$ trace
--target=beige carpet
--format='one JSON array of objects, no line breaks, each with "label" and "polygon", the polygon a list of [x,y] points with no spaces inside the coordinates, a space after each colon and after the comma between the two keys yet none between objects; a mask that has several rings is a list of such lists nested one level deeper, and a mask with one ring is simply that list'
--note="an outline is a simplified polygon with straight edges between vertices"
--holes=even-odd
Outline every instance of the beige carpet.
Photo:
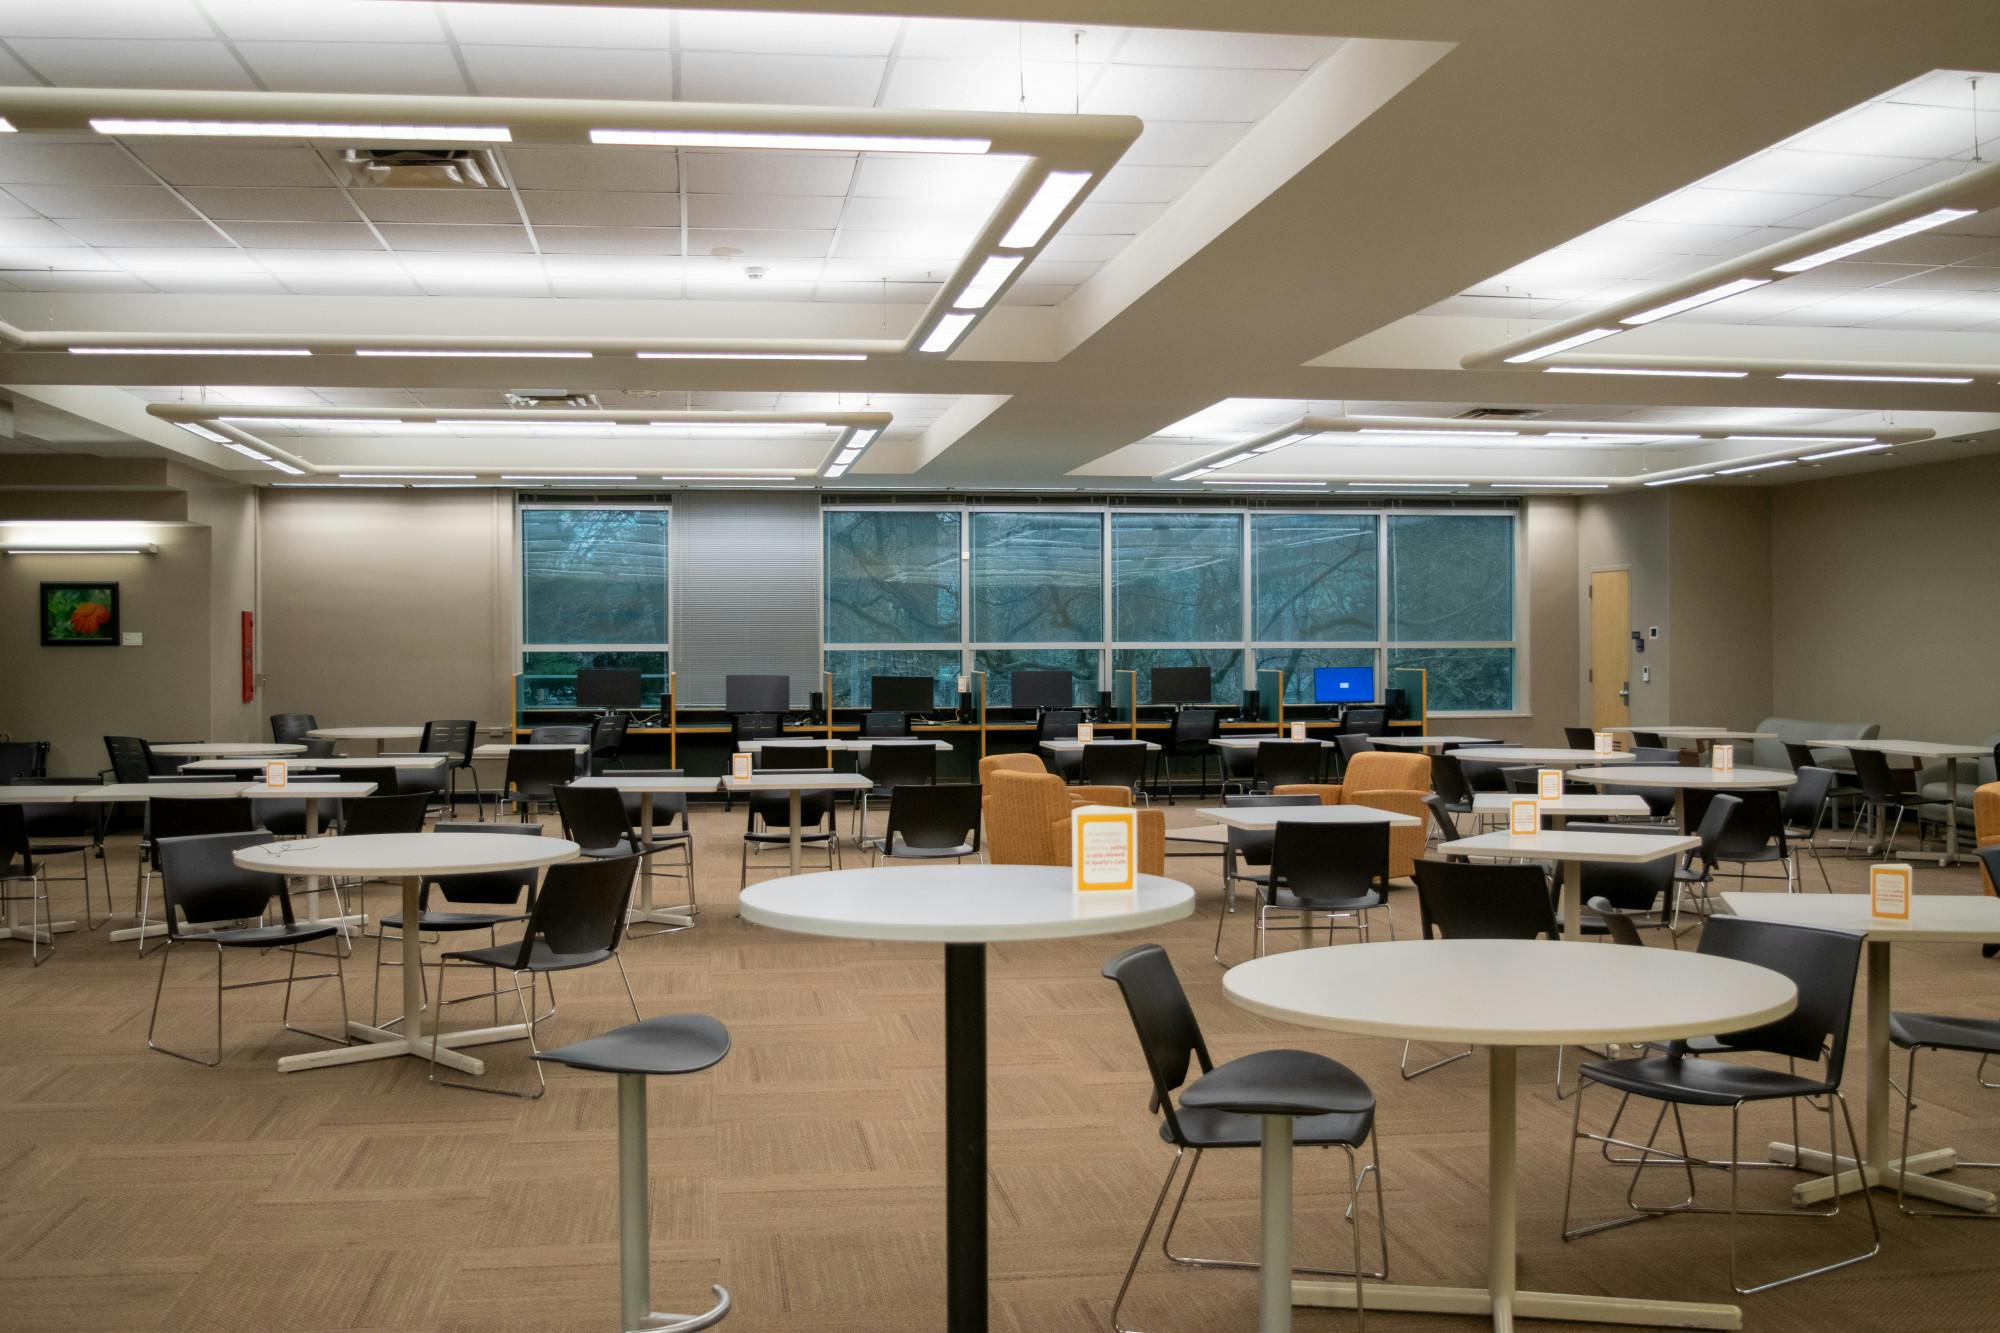
[{"label": "beige carpet", "polygon": [[[278,988],[230,997],[225,1066],[207,1070],[146,1052],[143,1037],[158,964],[99,933],[63,936],[57,957],[31,971],[23,944],[0,947],[0,1325],[17,1330],[605,1330],[617,1328],[612,1078],[555,1070],[547,1098],[530,1103],[426,1087],[422,1065],[403,1060],[280,1076],[272,1061],[314,1044],[280,1031]],[[747,927],[732,915],[740,814],[697,815],[706,915],[697,931],[629,943],[624,954],[644,1013],[707,1011],[732,1029],[735,1051],[710,1073],[652,1084],[655,1299],[668,1309],[704,1308],[711,1279],[731,1287],[744,1333],[875,1333],[943,1328],[941,958],[936,947],[821,941]],[[1135,1038],[1101,962],[1132,939],[996,946],[990,956],[993,1327],[1032,1333],[1099,1330],[1170,1153],[1156,1138]],[[1475,1060],[1403,1083],[1392,1042],[1320,1036],[1247,1015],[1223,1000],[1209,949],[1220,899],[1214,860],[1170,862],[1200,893],[1197,917],[1144,935],[1168,945],[1219,1059],[1280,1043],[1320,1050],[1352,1064],[1378,1091],[1393,1274],[1399,1281],[1477,1284],[1484,1268],[1484,1076]],[[1526,1288],[1726,1301],[1725,1221],[1681,1217],[1567,1245],[1557,1238],[1570,1104],[1551,1097],[1552,1054],[1522,1056],[1520,1282]],[[1747,1327],[1760,1330],[1957,1330],[2000,1327],[1999,1232],[1963,1222],[1900,1219],[1883,1194],[1884,1253],[1870,1264],[1745,1301]],[[1143,1260],[1126,1319],[1149,1333],[1204,1333],[1255,1327],[1254,1277],[1171,1268],[1154,1251]],[[2000,1093],[1979,1089],[1964,1058],[1929,1057],[1917,1141],[2000,1159]],[[1963,946],[1909,946],[1897,958],[1899,1006],[2000,1016],[2000,965]],[[1250,1256],[1256,1243],[1255,1154],[1215,1155],[1203,1169],[1180,1239],[1196,1254]],[[1753,1219],[1744,1234],[1752,1274],[1835,1256],[1861,1238],[1859,1207],[1832,1223]],[[1347,1246],[1339,1159],[1302,1153],[1298,1165],[1300,1262],[1337,1262]],[[543,1040],[554,1045],[624,1022],[628,1011],[612,970],[568,978]],[[212,1032],[212,974],[191,950],[167,988],[170,1039],[198,1045]],[[1591,1162],[1579,1198],[1592,1211],[1617,1207],[1624,1177]],[[330,985],[300,992],[300,1021],[330,1025],[337,1013]],[[531,1078],[517,1047],[485,1047],[496,1081]],[[1379,1315],[1381,1330],[1472,1329],[1465,1319]],[[1920,892],[1974,892],[1973,872],[1925,870]],[[1745,1201],[1777,1204],[1793,1177],[1746,1175]],[[349,997],[365,1010],[372,939],[350,960]],[[132,851],[114,847],[115,901],[129,906]],[[1299,1330],[1352,1328],[1351,1314],[1300,1311]],[[1781,1135],[1782,1112],[1752,1115],[1746,1145]],[[1249,920],[1238,914],[1225,931],[1231,959],[1248,955]],[[1723,1151],[1726,1117],[1697,1118],[1699,1144]],[[1415,933],[1413,893],[1394,895],[1399,930]],[[1860,888],[1859,863],[1831,863],[1838,888]],[[370,910],[385,910],[395,890],[375,885]],[[1863,1075],[1849,1079],[1859,1119]]]}]

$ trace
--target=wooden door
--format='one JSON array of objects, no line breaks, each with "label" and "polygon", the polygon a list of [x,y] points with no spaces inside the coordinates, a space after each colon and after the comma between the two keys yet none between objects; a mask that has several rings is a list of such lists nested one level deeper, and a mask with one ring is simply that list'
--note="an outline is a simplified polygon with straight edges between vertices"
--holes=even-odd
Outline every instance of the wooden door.
[{"label": "wooden door", "polygon": [[1591,715],[1594,730],[1630,725],[1630,673],[1631,667],[1629,570],[1597,570],[1590,575]]}]

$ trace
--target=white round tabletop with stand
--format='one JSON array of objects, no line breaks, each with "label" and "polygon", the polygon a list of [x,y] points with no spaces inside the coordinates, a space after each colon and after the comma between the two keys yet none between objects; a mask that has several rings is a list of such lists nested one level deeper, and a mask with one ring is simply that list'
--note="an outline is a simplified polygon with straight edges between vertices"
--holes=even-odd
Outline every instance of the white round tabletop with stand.
[{"label": "white round tabletop with stand", "polygon": [[748,780],[725,775],[721,780],[722,790],[731,793],[782,792],[788,796],[788,874],[798,876],[802,869],[802,818],[803,796],[806,791],[858,792],[873,789],[873,781],[862,774],[823,769],[759,769]]},{"label": "white round tabletop with stand", "polygon": [[[569,785],[579,788],[600,787],[638,796],[640,804],[639,834],[643,842],[650,844],[655,836],[655,797],[659,795],[709,794],[720,790],[721,780],[718,776],[690,776],[682,774],[657,774],[611,769],[602,774],[576,779]],[[688,883],[688,902],[670,907],[656,904],[654,878],[650,857],[643,860],[639,880],[639,901],[627,908],[627,924],[656,924],[678,929],[693,927],[695,907],[693,883]]]},{"label": "white round tabletop with stand", "polygon": [[1699,765],[1634,765],[1629,766],[1574,769],[1568,776],[1573,780],[1599,786],[1636,786],[1672,789],[1675,793],[1675,825],[1687,831],[1686,791],[1691,790],[1724,791],[1757,790],[1776,790],[1789,787],[1796,782],[1796,775],[1788,771],[1748,767],[1721,769]]},{"label": "white round tabletop with stand", "polygon": [[[1224,992],[1233,1003],[1262,1016],[1333,1032],[1487,1046],[1489,1057],[1488,1281],[1484,1289],[1365,1283],[1364,1300],[1370,1310],[1490,1315],[1495,1330],[1512,1330],[1514,1318],[1587,1321],[1660,1327],[1740,1329],[1738,1306],[1516,1290],[1516,1063],[1518,1048],[1655,1041],[1740,1030],[1776,1020],[1796,1007],[1797,987],[1783,975],[1738,961],[1679,951],[1537,941],[1426,940],[1298,950],[1239,964],[1223,976]],[[1261,1265],[1262,1305],[1259,1333],[1287,1333],[1292,1306],[1354,1308],[1354,1282],[1291,1279],[1290,1195],[1291,1119],[1275,1115],[1264,1120],[1262,1153],[1282,1160],[1267,1164],[1263,1179],[1284,1197],[1265,1199]]]},{"label": "white round tabletop with stand", "polygon": [[148,747],[154,755],[164,757],[199,759],[204,758],[237,758],[282,757],[303,753],[307,747],[297,743],[280,743],[200,741],[152,744]]},{"label": "white round tabletop with stand", "polygon": [[1634,757],[1624,752],[1601,753],[1593,749],[1500,746],[1490,747],[1471,746],[1453,750],[1452,754],[1458,759],[1516,767],[1537,767],[1570,768],[1592,765],[1610,765],[1634,762]]},{"label": "white round tabletop with stand", "polygon": [[740,915],[752,923],[815,936],[942,943],[945,950],[945,1042],[947,1133],[947,1328],[950,1333],[985,1333],[987,1326],[987,1110],[985,945],[997,942],[1094,936],[1145,928],[1184,918],[1194,910],[1194,892],[1186,883],[1143,875],[1132,893],[1075,894],[1068,867],[921,865],[850,870],[789,877],[752,885],[740,896]]},{"label": "white round tabletop with stand", "polygon": [[[424,878],[439,875],[539,868],[573,858],[580,850],[575,842],[538,836],[458,833],[414,833],[347,836],[266,843],[238,850],[232,858],[242,868],[294,876],[350,875],[401,879],[403,1031],[350,1022],[347,1031],[359,1044],[282,1057],[277,1064],[282,1073],[407,1055],[430,1060],[433,1038],[423,1030],[424,1004],[420,921],[420,884]],[[469,1074],[484,1074],[484,1062],[461,1053],[458,1047],[521,1039],[527,1035],[526,1025],[515,1024],[449,1033],[437,1039],[436,1062]]]},{"label": "white round tabletop with stand", "polygon": [[422,739],[424,729],[420,726],[399,725],[395,726],[348,726],[309,729],[306,734],[315,739],[338,741],[373,741],[375,754],[380,754],[387,742],[417,743]]},{"label": "white round tabletop with stand", "polygon": [[1371,738],[1373,746],[1378,749],[1417,750],[1434,755],[1440,753],[1449,748],[1459,749],[1482,746],[1494,746],[1497,742],[1492,738],[1451,735],[1420,735],[1379,736]]}]

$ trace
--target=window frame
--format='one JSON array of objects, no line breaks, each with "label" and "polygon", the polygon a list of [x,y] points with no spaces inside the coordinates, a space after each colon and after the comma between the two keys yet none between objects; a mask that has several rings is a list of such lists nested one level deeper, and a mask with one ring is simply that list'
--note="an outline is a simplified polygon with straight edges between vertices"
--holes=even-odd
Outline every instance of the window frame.
[{"label": "window frame", "polygon": [[[526,678],[525,656],[530,653],[659,652],[662,656],[666,677],[672,679],[673,582],[677,565],[673,558],[674,530],[671,501],[622,502],[603,500],[565,502],[544,497],[516,499],[513,525],[515,585],[512,600],[515,677]],[[529,512],[571,510],[658,511],[666,514],[666,557],[661,589],[665,637],[661,642],[565,644],[529,642],[525,639],[527,608],[527,572],[525,568],[525,520]],[[577,707],[573,705],[536,705],[537,709]]]}]

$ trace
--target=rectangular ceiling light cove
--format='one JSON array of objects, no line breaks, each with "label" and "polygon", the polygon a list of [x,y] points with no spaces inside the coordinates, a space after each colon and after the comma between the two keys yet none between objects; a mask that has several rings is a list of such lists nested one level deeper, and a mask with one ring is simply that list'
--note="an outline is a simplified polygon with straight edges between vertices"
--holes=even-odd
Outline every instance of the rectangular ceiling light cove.
[{"label": "rectangular ceiling light cove", "polygon": [[703,351],[641,351],[634,354],[637,359],[785,361],[861,361],[867,359],[866,354],[857,353],[769,352]]},{"label": "rectangular ceiling light cove", "polygon": [[1460,482],[1452,483],[1412,482],[1349,482],[1349,488],[1357,490],[1447,490],[1468,488],[1470,483]]},{"label": "rectangular ceiling light cove", "polygon": [[224,438],[217,441],[225,448],[261,463],[270,462],[270,456],[264,452],[243,444]]},{"label": "rectangular ceiling light cove", "polygon": [[926,353],[941,353],[949,351],[970,326],[976,317],[969,313],[949,313],[940,318],[937,324],[921,344],[919,350]]},{"label": "rectangular ceiling light cove", "polygon": [[880,432],[880,428],[870,428],[855,431],[849,440],[847,448],[854,450],[864,449],[874,442]]},{"label": "rectangular ceiling light cove", "polygon": [[1804,461],[1816,461],[1888,450],[1892,445],[1877,442],[1858,445],[1850,447],[1801,455]]},{"label": "rectangular ceiling light cove", "polygon": [[1201,484],[1239,487],[1274,488],[1283,487],[1306,488],[1320,488],[1326,485],[1325,481],[1298,480],[1260,479],[1252,477],[1232,478],[1211,478],[1204,479]]},{"label": "rectangular ceiling light cove", "polygon": [[175,422],[178,427],[202,439],[216,444],[229,445],[234,444],[227,437],[207,428],[193,423]]},{"label": "rectangular ceiling light cove", "polygon": [[1635,442],[1688,442],[1701,440],[1702,436],[1694,434],[1632,432],[1566,432],[1550,431],[1541,436],[1546,439],[1590,443]]},{"label": "rectangular ceiling light cove", "polygon": [[850,465],[859,458],[864,450],[857,446],[842,451],[835,460],[839,465]]},{"label": "rectangular ceiling light cove", "polygon": [[1731,476],[1797,465],[1797,459],[1776,459],[1762,462],[1732,467],[1715,469],[1718,475]]},{"label": "rectangular ceiling light cove", "polygon": [[71,354],[82,355],[207,356],[266,356],[307,357],[313,355],[309,349],[299,348],[241,347],[170,347],[110,346],[73,346],[67,349]]},{"label": "rectangular ceiling light cove", "polygon": [[8,120],[4,117],[0,117],[0,133],[12,133],[16,132],[16,127]]},{"label": "rectangular ceiling light cove", "polygon": [[1643,482],[1648,487],[1663,487],[1712,478],[1714,474],[1707,472],[1691,474]]},{"label": "rectangular ceiling light cove", "polygon": [[94,132],[111,136],[235,137],[488,143],[512,142],[510,129],[500,126],[472,126],[191,119],[92,118],[89,123]]},{"label": "rectangular ceiling light cove", "polygon": [[824,475],[829,478],[838,478],[844,475],[849,468],[845,465],[839,465],[837,464],[826,469]]},{"label": "rectangular ceiling light cove", "polygon": [[1777,377],[1783,380],[1884,383],[1939,384],[1961,385],[1973,383],[1972,377],[1880,374],[1785,372]]},{"label": "rectangular ceiling light cove", "polygon": [[1551,490],[1570,491],[1593,490],[1609,490],[1609,483],[1489,483],[1490,489],[1523,490]]},{"label": "rectangular ceiling light cove", "polygon": [[1001,239],[1000,244],[1007,249],[1028,249],[1038,245],[1050,228],[1092,179],[1092,173],[1085,171],[1055,171],[1049,173]]},{"label": "rectangular ceiling light cove", "polygon": [[1311,438],[1311,433],[1303,432],[1296,432],[1255,447],[1250,452],[1254,454],[1264,454],[1274,452]]},{"label": "rectangular ceiling light cove", "polygon": [[396,426],[404,424],[400,418],[279,417],[226,415],[219,419],[227,422],[257,424],[265,427],[296,428],[336,428],[345,429]]},{"label": "rectangular ceiling light cove", "polygon": [[1507,364],[1518,364],[1530,362],[1617,334],[1622,331],[1617,328],[1599,328],[1586,330],[1538,347],[1532,348],[1505,358]]},{"label": "rectangular ceiling light cove", "polygon": [[436,358],[532,358],[555,359],[590,359],[594,354],[588,350],[478,349],[378,348],[356,348],[355,355],[361,357]]},{"label": "rectangular ceiling light cove", "polygon": [[1769,284],[1773,279],[1761,278],[1741,278],[1677,300],[1622,318],[1620,322],[1629,326],[1639,326],[1665,318]]},{"label": "rectangular ceiling light cove", "polygon": [[1741,371],[1624,367],[1568,366],[1549,366],[1544,368],[1545,373],[1600,375],[1626,375],[1668,377],[1709,378],[1745,378],[1749,372]]},{"label": "rectangular ceiling light cove", "polygon": [[1827,435],[1780,435],[1758,434],[1730,434],[1725,437],[1727,441],[1788,444],[1812,444],[1816,443],[1849,444],[1872,443],[1876,437]]},{"label": "rectangular ceiling light cove", "polygon": [[502,474],[500,480],[505,481],[534,482],[630,482],[638,480],[636,475],[624,474]]},{"label": "rectangular ceiling light cove", "polygon": [[356,481],[445,481],[476,480],[476,474],[385,473],[341,473],[337,475],[343,480]]},{"label": "rectangular ceiling light cove", "polygon": [[1775,266],[1777,272],[1799,273],[1975,214],[1975,209],[1943,208],[1806,256]]},{"label": "rectangular ceiling light cove", "polygon": [[1202,467],[1172,477],[1171,480],[1178,482],[1190,481],[1207,475],[1214,469],[1206,467]]},{"label": "rectangular ceiling light cove", "polygon": [[983,309],[1024,260],[1025,256],[991,256],[987,258],[952,303],[954,307],[962,309]]},{"label": "rectangular ceiling light cove", "polygon": [[591,129],[589,138],[593,144],[608,145],[799,151],[982,154],[991,150],[989,138],[796,132],[743,132],[663,129]]},{"label": "rectangular ceiling light cove", "polygon": [[1433,438],[1441,436],[1478,438],[1487,437],[1517,437],[1521,432],[1511,429],[1485,428],[1457,429],[1442,423],[1438,427],[1424,428],[1362,428],[1357,433],[1363,435],[1406,438]]},{"label": "rectangular ceiling light cove", "polygon": [[259,460],[265,465],[288,475],[297,476],[305,475],[305,470],[291,465],[275,458],[264,458]]}]

